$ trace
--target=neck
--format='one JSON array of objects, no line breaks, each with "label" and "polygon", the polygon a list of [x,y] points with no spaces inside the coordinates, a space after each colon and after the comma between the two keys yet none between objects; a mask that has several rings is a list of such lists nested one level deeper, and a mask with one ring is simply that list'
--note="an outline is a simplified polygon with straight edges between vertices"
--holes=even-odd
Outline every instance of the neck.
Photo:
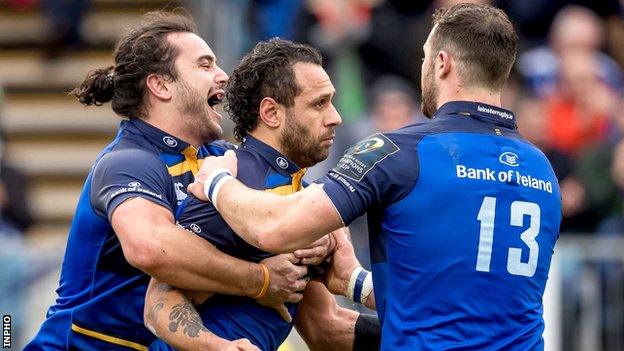
[{"label": "neck", "polygon": [[437,104],[437,109],[448,102],[455,101],[466,101],[479,102],[499,107],[502,107],[501,98],[501,91],[493,92],[489,90],[481,88],[466,88],[457,86],[452,89],[441,90],[438,97]]},{"label": "neck", "polygon": [[171,118],[171,116],[176,116],[180,114],[175,111],[170,111],[159,109],[150,109],[147,114],[147,117],[141,117],[142,120],[161,130],[170,135],[182,140],[192,145],[197,148],[201,147],[202,141],[198,137],[187,131],[186,125],[183,121],[186,119],[182,118]]},{"label": "neck", "polygon": [[279,138],[279,132],[276,130],[270,130],[260,125],[252,131],[247,134],[252,136],[258,140],[268,145],[282,154],[290,158],[290,156],[286,155],[285,151],[281,146]]}]

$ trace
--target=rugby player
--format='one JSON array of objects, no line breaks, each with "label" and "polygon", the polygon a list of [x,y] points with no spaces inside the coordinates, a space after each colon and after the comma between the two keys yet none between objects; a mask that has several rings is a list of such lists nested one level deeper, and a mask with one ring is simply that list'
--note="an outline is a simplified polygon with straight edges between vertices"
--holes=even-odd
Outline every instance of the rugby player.
[{"label": "rugby player", "polygon": [[[228,77],[218,66],[215,55],[205,41],[195,34],[194,24],[184,16],[161,13],[147,14],[142,25],[121,39],[116,48],[114,66],[92,71],[74,94],[85,105],[101,105],[112,100],[112,109],[123,118],[117,136],[97,158],[83,188],[72,223],[61,274],[57,301],[49,310],[41,329],[25,350],[146,350],[156,337],[143,325],[143,306],[150,275],[175,286],[191,289],[254,297],[268,284],[268,294],[261,301],[279,309],[287,301],[298,301],[301,297],[296,292],[302,284],[297,278],[307,271],[281,256],[270,257],[259,264],[235,258],[218,251],[207,241],[178,227],[174,220],[174,212],[186,196],[186,187],[192,180],[205,156],[221,154],[232,145],[222,142],[205,144],[221,137],[220,116],[213,108],[222,98]],[[247,341],[233,341],[233,345],[249,345]]]},{"label": "rugby player", "polygon": [[203,199],[209,198],[229,225],[249,243],[271,252],[286,252],[313,241],[327,232],[348,224],[368,210],[371,252],[377,309],[382,325],[382,350],[542,350],[544,325],[542,298],[561,218],[561,199],[556,177],[546,157],[518,133],[514,113],[501,107],[501,92],[516,56],[517,36],[507,16],[500,10],[488,5],[460,4],[435,12],[433,27],[424,46],[425,57],[422,66],[423,113],[433,119],[427,123],[411,125],[393,132],[373,135],[350,148],[336,166],[315,184],[295,194],[282,197],[250,189],[232,177],[237,171],[235,154],[228,151],[224,157],[207,159],[190,190]]},{"label": "rugby player", "polygon": [[[233,73],[227,91],[227,108],[235,124],[235,135],[243,142],[237,150],[239,180],[252,188],[281,195],[291,194],[302,189],[305,169],[327,158],[334,136],[334,128],[341,123],[341,118],[331,102],[336,91],[323,67],[320,53],[311,47],[278,38],[258,43],[242,60]],[[152,278],[146,298],[145,311],[146,325],[171,346],[159,341],[152,345],[153,350],[220,350],[219,345],[212,342],[212,334],[230,340],[245,338],[264,351],[276,350],[289,334],[294,323],[280,319],[279,313],[245,297],[205,294],[173,288]],[[301,305],[288,304],[290,314],[297,316],[295,325],[312,350],[367,350],[378,349],[378,326],[376,318],[338,307],[335,299],[320,282],[311,282],[307,285]],[[180,207],[179,224],[214,244],[219,250],[243,259],[257,262],[274,255],[251,246],[228,227],[212,204],[190,197]],[[351,246],[344,242],[344,232],[336,232],[343,245]],[[364,347],[358,347],[363,338],[372,342]],[[309,264],[320,263],[305,259],[301,263]],[[292,254],[293,262],[300,261]]]}]

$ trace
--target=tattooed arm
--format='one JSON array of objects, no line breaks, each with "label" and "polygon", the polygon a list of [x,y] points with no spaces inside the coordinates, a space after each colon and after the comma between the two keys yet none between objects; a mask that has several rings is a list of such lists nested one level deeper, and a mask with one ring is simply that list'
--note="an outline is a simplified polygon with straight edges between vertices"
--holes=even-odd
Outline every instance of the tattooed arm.
[{"label": "tattooed arm", "polygon": [[164,283],[159,282],[152,278],[147,290],[144,311],[144,321],[147,328],[160,338],[179,351],[190,350],[222,350],[261,351],[246,339],[231,341],[221,338],[214,334],[204,327],[202,321],[193,304],[199,304],[209,297],[212,293],[200,293],[188,292],[174,288]]}]

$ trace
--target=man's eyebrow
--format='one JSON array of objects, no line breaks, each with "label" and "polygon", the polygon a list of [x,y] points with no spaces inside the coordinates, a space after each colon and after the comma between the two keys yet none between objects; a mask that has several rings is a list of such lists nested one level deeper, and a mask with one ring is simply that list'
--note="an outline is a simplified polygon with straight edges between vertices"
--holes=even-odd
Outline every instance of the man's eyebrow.
[{"label": "man's eyebrow", "polygon": [[320,101],[326,99],[330,99],[334,97],[336,93],[335,91],[330,91],[332,92],[325,93],[315,97],[312,100],[312,102],[315,102]]},{"label": "man's eyebrow", "polygon": [[215,62],[216,61],[213,55],[207,54],[208,55],[203,55],[198,58],[197,61],[199,63],[203,61],[208,61],[209,64],[211,64]]}]

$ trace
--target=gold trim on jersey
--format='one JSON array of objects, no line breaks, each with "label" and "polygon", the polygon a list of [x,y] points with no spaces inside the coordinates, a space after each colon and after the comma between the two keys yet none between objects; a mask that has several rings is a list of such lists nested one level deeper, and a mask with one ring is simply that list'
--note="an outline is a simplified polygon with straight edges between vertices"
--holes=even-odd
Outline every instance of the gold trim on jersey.
[{"label": "gold trim on jersey", "polygon": [[114,344],[123,346],[137,350],[144,351],[148,351],[148,347],[134,342],[119,338],[111,336],[98,332],[90,330],[80,327],[75,324],[71,324],[71,329],[75,332],[91,337]]}]

